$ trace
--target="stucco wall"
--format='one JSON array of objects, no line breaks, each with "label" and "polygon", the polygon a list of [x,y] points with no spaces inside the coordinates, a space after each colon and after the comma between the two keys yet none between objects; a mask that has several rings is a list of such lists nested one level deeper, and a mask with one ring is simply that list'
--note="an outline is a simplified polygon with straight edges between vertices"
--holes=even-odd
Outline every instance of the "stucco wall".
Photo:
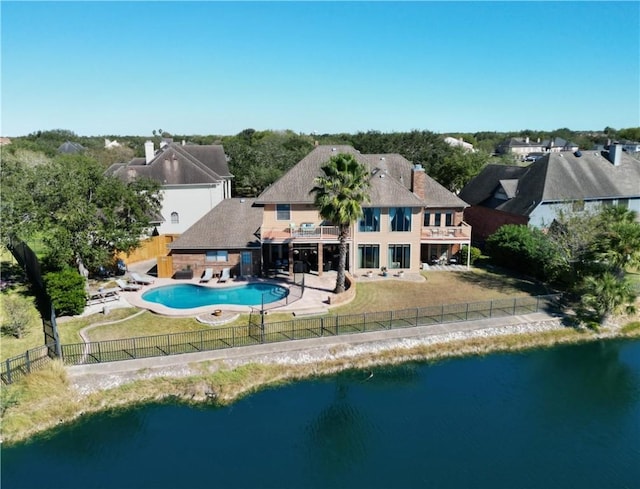
[{"label": "stucco wall", "polygon": [[[158,228],[159,234],[181,234],[194,224],[198,220],[224,199],[224,184],[219,184],[215,186],[194,186],[187,188],[163,188],[162,214],[164,221]],[[177,212],[179,217],[179,222],[176,224],[172,224],[171,219],[172,212]]]}]

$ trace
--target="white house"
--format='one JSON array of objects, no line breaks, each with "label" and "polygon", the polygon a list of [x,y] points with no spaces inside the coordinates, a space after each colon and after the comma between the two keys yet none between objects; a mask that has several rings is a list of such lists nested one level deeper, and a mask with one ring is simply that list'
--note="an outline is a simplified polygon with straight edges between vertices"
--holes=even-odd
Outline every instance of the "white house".
[{"label": "white house", "polygon": [[153,141],[146,141],[145,146],[145,158],[135,158],[128,163],[112,165],[106,172],[126,181],[130,181],[140,177],[148,177],[160,183],[162,187],[163,200],[161,214],[156,227],[158,234],[181,234],[223,200],[231,197],[231,182],[232,176],[229,170],[227,158],[221,145],[197,145],[169,143],[164,145],[156,152]]}]

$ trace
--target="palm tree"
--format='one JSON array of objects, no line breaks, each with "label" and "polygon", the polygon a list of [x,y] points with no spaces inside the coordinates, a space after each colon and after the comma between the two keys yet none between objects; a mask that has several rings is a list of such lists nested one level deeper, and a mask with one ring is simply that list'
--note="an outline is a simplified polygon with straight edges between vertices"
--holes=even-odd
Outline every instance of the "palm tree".
[{"label": "palm tree", "polygon": [[602,260],[610,266],[619,277],[623,277],[627,268],[640,266],[640,225],[636,219],[636,213],[621,206],[612,206],[604,209],[601,215],[603,231],[594,245],[596,258]]},{"label": "palm tree", "polygon": [[587,276],[583,283],[583,293],[581,301],[582,307],[588,311],[592,311],[599,323],[604,324],[611,315],[619,309],[623,309],[626,313],[631,314],[635,312],[635,308],[634,303],[637,296],[630,282],[624,278],[622,280],[611,272],[605,272],[599,276]]},{"label": "palm tree", "polygon": [[310,191],[315,195],[314,202],[322,218],[330,221],[339,228],[339,257],[335,293],[345,292],[345,276],[347,247],[346,240],[351,224],[362,215],[362,204],[369,201],[369,173],[366,167],[357,161],[353,155],[347,154],[338,154],[330,159],[322,168],[323,175],[315,179],[316,186]]}]

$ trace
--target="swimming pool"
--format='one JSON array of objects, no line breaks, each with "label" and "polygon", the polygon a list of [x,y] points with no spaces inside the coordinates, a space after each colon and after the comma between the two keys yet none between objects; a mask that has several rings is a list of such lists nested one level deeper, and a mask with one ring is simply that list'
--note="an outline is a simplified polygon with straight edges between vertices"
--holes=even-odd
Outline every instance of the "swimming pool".
[{"label": "swimming pool", "polygon": [[176,309],[186,309],[212,305],[222,305],[227,304],[251,306],[270,303],[282,299],[288,295],[288,289],[279,285],[260,283],[253,283],[235,287],[215,288],[206,287],[193,284],[181,284],[162,286],[144,293],[142,299]]}]

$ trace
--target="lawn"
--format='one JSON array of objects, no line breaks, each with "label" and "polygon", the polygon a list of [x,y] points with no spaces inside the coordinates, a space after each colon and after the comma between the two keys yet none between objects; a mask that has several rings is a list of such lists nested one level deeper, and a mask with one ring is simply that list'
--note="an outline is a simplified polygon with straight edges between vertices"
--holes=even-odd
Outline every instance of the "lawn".
[{"label": "lawn", "polygon": [[[357,296],[351,303],[331,309],[330,315],[338,315],[402,309],[454,303],[475,302],[519,296],[549,294],[545,287],[535,282],[506,274],[478,269],[463,272],[422,272],[427,281],[421,282],[386,280],[357,284]],[[97,326],[86,333],[91,342],[132,337],[157,335],[200,330],[210,327],[198,322],[195,318],[172,318],[145,312],[136,316],[137,309],[113,309],[107,317],[100,313],[80,318],[60,318],[58,322],[59,332],[63,344],[82,342],[78,331],[92,324]],[[24,340],[3,336],[0,359],[5,359],[42,344],[41,322],[37,319]],[[289,320],[294,317],[289,313],[272,313],[265,316],[265,322],[269,323]],[[248,315],[241,315],[237,320],[222,327],[247,326]],[[110,322],[115,324],[97,325]]]},{"label": "lawn", "polygon": [[427,282],[414,282],[393,280],[357,284],[357,296],[351,303],[332,309],[332,314],[347,314],[393,310],[447,304],[483,301],[530,295],[543,295],[551,292],[545,286],[533,281],[505,274],[479,269],[472,269],[464,272],[422,272]]}]

